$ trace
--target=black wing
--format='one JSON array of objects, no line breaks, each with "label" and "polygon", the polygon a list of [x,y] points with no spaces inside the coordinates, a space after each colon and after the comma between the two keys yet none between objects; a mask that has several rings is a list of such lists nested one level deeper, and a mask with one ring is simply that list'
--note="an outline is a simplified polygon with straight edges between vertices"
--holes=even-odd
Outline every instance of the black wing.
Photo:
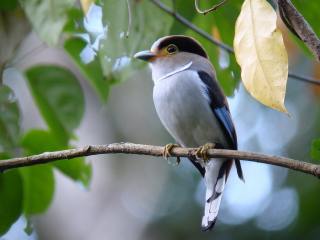
[{"label": "black wing", "polygon": [[[209,96],[211,100],[210,105],[212,111],[218,120],[224,132],[227,137],[227,141],[231,149],[237,150],[237,138],[235,128],[231,118],[230,112],[224,95],[218,84],[210,75],[203,71],[199,71],[198,74],[201,80],[207,87]],[[235,160],[236,167],[238,176],[243,180],[243,174],[241,166],[239,160]],[[225,146],[220,146],[223,147]]]}]

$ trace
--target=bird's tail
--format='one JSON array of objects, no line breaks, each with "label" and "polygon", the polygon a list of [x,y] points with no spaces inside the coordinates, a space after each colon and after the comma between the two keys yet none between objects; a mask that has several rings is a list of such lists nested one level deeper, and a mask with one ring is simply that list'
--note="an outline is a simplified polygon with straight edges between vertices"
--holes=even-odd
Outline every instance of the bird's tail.
[{"label": "bird's tail", "polygon": [[232,163],[232,161],[217,159],[219,160],[213,160],[209,162],[206,166],[205,180],[206,186],[206,199],[205,206],[204,215],[202,219],[202,230],[205,231],[210,230],[213,228],[216,221],[220,205],[223,192],[225,185]]}]

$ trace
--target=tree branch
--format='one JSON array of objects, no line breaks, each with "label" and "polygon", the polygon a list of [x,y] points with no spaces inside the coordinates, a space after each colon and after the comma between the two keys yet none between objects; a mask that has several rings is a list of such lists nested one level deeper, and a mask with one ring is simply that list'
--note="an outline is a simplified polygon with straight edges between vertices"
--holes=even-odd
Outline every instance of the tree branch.
[{"label": "tree branch", "polygon": [[[228,52],[229,53],[234,54],[234,52],[233,48],[228,45],[221,42],[212,37],[211,35],[199,28],[181,15],[175,11],[174,11],[158,0],[150,0],[150,1],[162,10],[173,17],[182,24],[189,28],[200,35],[220,48]],[[293,79],[305,82],[319,86],[320,86],[320,80],[315,78],[307,77],[293,73],[289,73],[289,77],[293,78]]]},{"label": "tree branch", "polygon": [[[69,159],[86,156],[117,153],[130,154],[147,155],[151,156],[162,157],[164,151],[164,147],[160,146],[145,145],[130,143],[112,143],[114,144],[102,145],[92,145],[81,148],[64,150],[60,151],[42,153],[42,154],[24,157],[9,159],[0,161],[0,171],[4,171],[10,169],[46,163],[64,159]],[[213,158],[217,158],[238,159],[262,163],[279,166],[298,171],[313,175],[320,178],[320,165],[299,161],[288,158],[276,156],[271,156],[264,154],[250,152],[222,149],[210,149],[208,152],[208,157]],[[171,152],[171,157],[196,157],[197,148],[190,148],[174,147]]]},{"label": "tree branch", "polygon": [[278,6],[280,15],[283,21],[288,28],[290,30],[301,39],[314,55],[319,62],[320,60],[320,40],[315,33],[312,28],[302,15],[300,13],[291,2],[290,0],[278,0]]}]

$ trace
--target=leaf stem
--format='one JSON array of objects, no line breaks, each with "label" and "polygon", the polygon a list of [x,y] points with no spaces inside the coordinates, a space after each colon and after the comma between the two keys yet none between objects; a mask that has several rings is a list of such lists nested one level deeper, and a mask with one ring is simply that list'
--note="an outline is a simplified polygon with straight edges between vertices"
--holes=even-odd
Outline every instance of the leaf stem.
[{"label": "leaf stem", "polygon": [[205,15],[208,13],[209,13],[216,10],[220,7],[224,5],[225,4],[227,0],[223,0],[219,3],[214,5],[210,8],[205,10],[201,10],[199,7],[199,0],[195,0],[195,7],[198,13]]},{"label": "leaf stem", "polygon": [[126,38],[128,38],[130,33],[132,22],[132,17],[131,6],[129,0],[127,0],[128,14],[128,26],[126,34]]}]

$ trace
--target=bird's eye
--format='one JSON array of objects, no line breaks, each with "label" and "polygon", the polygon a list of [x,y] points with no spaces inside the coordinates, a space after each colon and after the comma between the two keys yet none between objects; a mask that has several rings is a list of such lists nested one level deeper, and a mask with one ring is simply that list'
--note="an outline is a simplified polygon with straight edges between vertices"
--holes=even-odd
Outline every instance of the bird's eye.
[{"label": "bird's eye", "polygon": [[177,46],[176,46],[172,44],[167,47],[167,51],[169,54],[173,54],[177,52],[178,49]]}]

